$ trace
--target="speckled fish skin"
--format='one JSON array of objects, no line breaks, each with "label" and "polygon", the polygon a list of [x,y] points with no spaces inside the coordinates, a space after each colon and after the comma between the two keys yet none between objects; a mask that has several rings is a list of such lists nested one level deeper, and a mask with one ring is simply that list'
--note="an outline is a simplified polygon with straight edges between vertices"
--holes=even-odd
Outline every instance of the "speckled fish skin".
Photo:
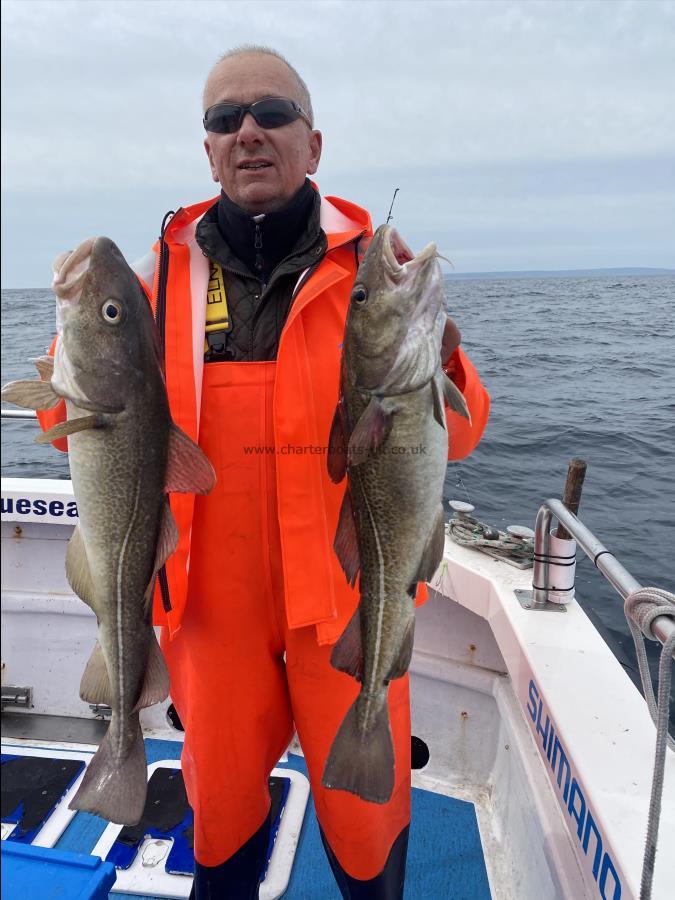
[{"label": "speckled fish skin", "polygon": [[[145,596],[153,571],[160,525],[165,505],[164,491],[171,420],[161,367],[158,340],[150,307],[134,274],[113,242],[101,237],[92,245],[89,268],[81,297],[74,304],[65,299],[60,303],[62,331],[57,350],[52,385],[57,393],[66,398],[68,420],[102,412],[106,424],[68,436],[70,471],[79,514],[79,529],[94,587],[94,596],[88,598],[99,620],[99,640],[110,681],[112,716],[106,740],[111,758],[105,778],[115,779],[120,801],[108,806],[94,783],[98,777],[93,769],[73,805],[124,823],[141,818],[145,795],[138,772],[146,779],[145,760],[137,706],[146,673],[153,634]],[[122,320],[117,326],[102,319],[101,306],[113,300],[123,306]],[[121,783],[127,776],[129,787]]]},{"label": "speckled fish skin", "polygon": [[[411,658],[414,629],[414,595],[417,582],[432,577],[443,553],[442,491],[447,461],[448,439],[441,399],[440,345],[446,317],[442,275],[433,244],[403,267],[395,259],[400,240],[394,231],[383,225],[376,233],[359,268],[352,293],[345,334],[341,382],[341,398],[332,429],[328,466],[335,481],[347,471],[347,504],[351,504],[352,516],[343,508],[335,546],[349,580],[355,579],[355,566],[360,566],[360,601],[357,613],[334,649],[331,663],[361,681],[361,691],[338,732],[325,768],[323,782],[327,787],[347,790],[370,802],[387,803],[394,785],[394,758],[387,705],[388,681],[405,674]],[[355,525],[356,561],[351,557],[349,518]]]},{"label": "speckled fish skin", "polygon": [[40,382],[15,382],[3,388],[3,398],[24,406],[46,410],[65,398],[68,419],[37,439],[42,442],[67,435],[70,470],[79,519],[66,553],[66,575],[75,593],[95,611],[99,625],[98,640],[81,680],[80,696],[89,703],[109,704],[112,711],[110,726],[70,806],[122,824],[137,824],[143,812],[147,790],[147,767],[139,715],[140,709],[165,699],[170,689],[167,670],[151,623],[152,599],[156,573],[176,547],[178,532],[166,497],[169,490],[208,493],[215,481],[213,469],[201,450],[172,422],[163,373],[159,340],[150,305],[136,277],[111,239],[102,237],[85,240],[75,251],[60,255],[55,262],[53,288],[57,297],[59,334],[53,366],[49,357],[37,359]]}]

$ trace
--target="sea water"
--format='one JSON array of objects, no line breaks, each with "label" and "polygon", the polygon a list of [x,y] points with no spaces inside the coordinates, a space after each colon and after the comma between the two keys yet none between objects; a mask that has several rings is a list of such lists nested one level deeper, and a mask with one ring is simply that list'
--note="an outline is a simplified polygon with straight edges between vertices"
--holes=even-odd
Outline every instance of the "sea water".
[{"label": "sea water", "polygon": [[[448,307],[461,329],[463,345],[491,395],[491,414],[482,442],[468,459],[448,465],[444,498],[471,501],[480,520],[501,529],[513,523],[533,527],[537,511],[544,498],[561,497],[570,458],[579,456],[588,463],[579,516],[641,584],[675,589],[675,276],[610,276],[445,279]],[[54,298],[49,290],[2,290],[2,381],[37,376],[28,359],[45,352],[54,331]],[[585,558],[577,566],[577,595],[631,675],[635,678],[635,657],[619,597]],[[34,444],[34,422],[2,421],[2,475],[20,477],[68,477],[67,458],[51,447]]]}]

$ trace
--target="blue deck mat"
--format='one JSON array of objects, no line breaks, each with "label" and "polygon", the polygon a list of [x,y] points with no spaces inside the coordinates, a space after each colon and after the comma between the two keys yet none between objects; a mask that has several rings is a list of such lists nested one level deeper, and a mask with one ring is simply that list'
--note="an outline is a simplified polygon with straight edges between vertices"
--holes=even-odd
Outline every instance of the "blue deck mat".
[{"label": "blue deck mat", "polygon": [[[482,847],[473,804],[414,788],[412,792],[412,820],[408,855],[405,900],[491,900]],[[283,896],[285,900],[342,900],[323,850],[312,800],[310,796],[288,889]],[[108,824],[98,817],[85,813],[78,813],[56,845],[58,849],[89,853]],[[148,764],[161,759],[175,759],[179,757],[182,744],[174,741],[149,740],[145,740]],[[288,764],[280,764],[278,768],[291,768],[307,774],[304,758],[290,754]],[[116,900],[149,900],[138,895],[111,893],[110,897]]]}]

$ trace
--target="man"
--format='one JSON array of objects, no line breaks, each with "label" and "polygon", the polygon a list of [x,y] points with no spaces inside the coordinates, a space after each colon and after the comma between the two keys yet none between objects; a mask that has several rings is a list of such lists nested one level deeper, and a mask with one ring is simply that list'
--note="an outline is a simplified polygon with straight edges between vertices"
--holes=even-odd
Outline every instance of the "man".
[{"label": "man", "polygon": [[[201,445],[217,471],[217,486],[207,497],[172,494],[171,506],[180,530],[180,544],[158,580],[154,621],[164,624],[162,646],[171,676],[171,695],[185,728],[182,768],[194,816],[195,880],[192,895],[197,898],[256,898],[270,838],[268,776],[297,729],[308,767],[316,810],[328,858],[344,898],[402,898],[410,807],[410,726],[407,676],[390,684],[389,705],[396,755],[395,787],[390,802],[379,806],[322,786],[321,776],[330,745],[359,688],[354,680],[330,667],[330,651],[358,604],[358,592],[349,586],[331,547],[344,488],[329,481],[325,455],[291,452],[291,448],[325,446],[338,394],[340,351],[345,319],[359,256],[372,233],[369,214],[347,201],[321,197],[306,177],[317,172],[322,144],[306,86],[295,70],[272,49],[249,47],[228,52],[209,73],[204,93],[205,149],[221,197],[177,211],[166,225],[148,263],[137,271],[153,304],[164,343],[167,385],[173,419]],[[449,322],[442,347],[446,369],[466,396],[473,425],[448,412],[453,459],[467,455],[480,439],[490,403],[471,365],[459,348],[459,331]]]}]

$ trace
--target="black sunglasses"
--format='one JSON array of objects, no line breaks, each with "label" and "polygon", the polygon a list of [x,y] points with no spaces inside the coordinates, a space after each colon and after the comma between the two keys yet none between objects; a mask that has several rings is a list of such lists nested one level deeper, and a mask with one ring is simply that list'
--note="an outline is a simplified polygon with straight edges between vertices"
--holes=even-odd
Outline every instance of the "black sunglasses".
[{"label": "black sunglasses", "polygon": [[205,131],[223,134],[231,134],[238,131],[246,114],[250,113],[261,128],[268,129],[277,128],[289,124],[299,118],[303,119],[310,128],[312,127],[309,118],[299,104],[287,98],[280,97],[276,98],[264,98],[247,105],[228,102],[218,103],[206,110],[203,120]]}]

